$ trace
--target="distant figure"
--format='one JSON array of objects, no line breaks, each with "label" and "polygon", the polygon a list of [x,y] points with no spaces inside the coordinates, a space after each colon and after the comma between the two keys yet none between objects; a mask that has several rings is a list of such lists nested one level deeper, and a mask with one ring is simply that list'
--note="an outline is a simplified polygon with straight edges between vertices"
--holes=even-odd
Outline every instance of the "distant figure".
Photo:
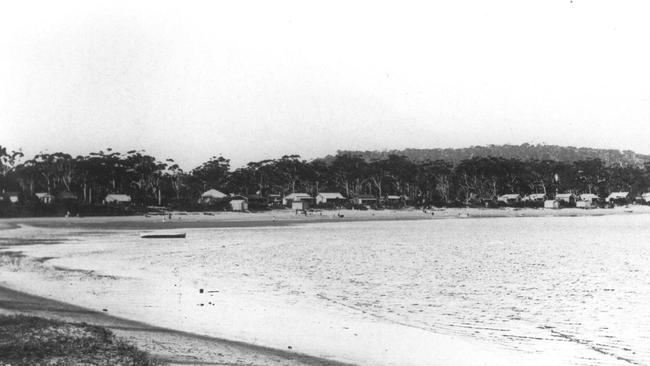
[{"label": "distant figure", "polygon": [[65,215],[65,218],[68,218],[70,215],[70,211],[67,211]]}]

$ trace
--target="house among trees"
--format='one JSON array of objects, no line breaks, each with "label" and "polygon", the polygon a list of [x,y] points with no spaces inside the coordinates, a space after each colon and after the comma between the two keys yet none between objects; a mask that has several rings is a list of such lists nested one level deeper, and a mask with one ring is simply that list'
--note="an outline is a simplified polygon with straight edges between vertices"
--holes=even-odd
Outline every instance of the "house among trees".
[{"label": "house among trees", "polygon": [[296,202],[301,202],[305,201],[310,202],[314,199],[309,194],[305,193],[291,193],[283,198],[283,205],[287,207],[292,207],[293,209],[293,203]]},{"label": "house among trees", "polygon": [[523,201],[533,203],[539,203],[543,204],[543,203],[547,198],[546,194],[542,193],[534,193],[526,196],[522,199]]},{"label": "house among trees", "polygon": [[311,206],[311,201],[309,200],[295,200],[291,201],[291,208],[294,210],[300,210],[304,211],[308,210]]},{"label": "house among trees", "polygon": [[131,201],[131,197],[125,194],[109,194],[105,197],[104,202],[106,204],[129,204]]},{"label": "house among trees", "polygon": [[38,193],[35,193],[35,195],[38,199],[41,202],[45,204],[53,204],[54,202],[55,197],[52,195],[48,193],[42,192]]},{"label": "house among trees", "polygon": [[354,204],[361,205],[372,205],[377,203],[377,197],[376,197],[372,195],[365,194],[361,194],[356,196],[352,199],[352,200]]},{"label": "house among trees", "polygon": [[612,192],[606,199],[607,202],[611,204],[620,205],[626,205],[630,203],[631,202],[631,198],[629,192]]},{"label": "house among trees", "polygon": [[228,198],[228,195],[215,189],[211,189],[203,193],[198,201],[201,204],[210,204],[218,202]]},{"label": "house among trees", "polygon": [[237,211],[239,212],[248,211],[248,200],[246,197],[239,195],[233,195],[229,203],[232,211]]},{"label": "house among trees", "polygon": [[338,203],[342,203],[346,200],[344,196],[340,193],[336,192],[322,192],[316,195],[316,204]]},{"label": "house among trees", "polygon": [[581,208],[593,208],[597,207],[599,198],[597,195],[590,193],[585,193],[587,194],[582,194],[578,196],[578,200],[576,202],[576,207]]},{"label": "house among trees", "polygon": [[559,209],[560,207],[560,202],[557,200],[548,200],[544,201],[544,208],[551,209]]},{"label": "house among trees", "polygon": [[563,205],[564,207],[568,206],[572,207],[575,206],[576,202],[576,197],[577,196],[572,193],[564,193],[560,194],[556,194],[555,198],[556,202],[557,200],[562,208]]},{"label": "house among trees", "polygon": [[279,194],[269,194],[267,197],[267,205],[269,205],[273,207],[280,207],[284,206],[282,196]]},{"label": "house among trees", "polygon": [[641,195],[642,203],[645,204],[650,204],[650,193],[644,193]]},{"label": "house among trees", "polygon": [[498,197],[497,201],[502,204],[509,205],[513,205],[521,203],[521,196],[518,194],[505,194]]}]

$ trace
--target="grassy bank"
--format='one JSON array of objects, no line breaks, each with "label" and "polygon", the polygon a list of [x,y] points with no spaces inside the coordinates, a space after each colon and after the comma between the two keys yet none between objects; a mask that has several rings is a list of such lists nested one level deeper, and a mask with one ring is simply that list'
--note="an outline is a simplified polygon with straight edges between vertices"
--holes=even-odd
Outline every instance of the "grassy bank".
[{"label": "grassy bank", "polygon": [[74,365],[81,364],[104,365],[126,365],[141,366],[160,365],[160,363],[152,359],[148,354],[125,342],[115,337],[112,332],[104,328],[80,323],[70,323],[30,316],[16,315],[7,316],[0,315],[0,365]]}]

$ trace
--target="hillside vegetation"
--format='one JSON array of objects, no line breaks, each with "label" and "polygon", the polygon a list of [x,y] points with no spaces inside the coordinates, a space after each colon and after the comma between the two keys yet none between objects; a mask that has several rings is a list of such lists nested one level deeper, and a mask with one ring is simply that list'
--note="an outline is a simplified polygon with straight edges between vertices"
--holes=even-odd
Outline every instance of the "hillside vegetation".
[{"label": "hillside vegetation", "polygon": [[[508,145],[498,145],[476,146],[464,148],[446,148],[416,149],[369,151],[339,150],[336,155],[348,155],[359,156],[368,161],[387,159],[391,155],[404,156],[414,162],[442,160],[455,164],[463,160],[478,157],[492,157],[508,159],[529,160],[548,160],[571,163],[582,160],[599,159],[606,165],[642,166],[645,161],[650,161],[650,155],[642,155],[629,150],[601,149],[593,148],[536,144]],[[323,159],[327,161],[333,160],[335,156],[328,156]]]}]

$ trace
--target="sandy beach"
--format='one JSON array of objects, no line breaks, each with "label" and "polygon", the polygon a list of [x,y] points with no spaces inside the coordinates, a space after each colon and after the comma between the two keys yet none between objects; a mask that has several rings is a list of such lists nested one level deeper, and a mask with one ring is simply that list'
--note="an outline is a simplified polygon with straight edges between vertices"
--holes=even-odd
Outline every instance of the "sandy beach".
[{"label": "sandy beach", "polygon": [[397,210],[316,210],[305,215],[289,210],[275,210],[251,213],[231,212],[170,212],[171,220],[165,215],[110,216],[88,217],[49,217],[0,219],[0,229],[16,228],[18,224],[22,224],[39,227],[67,228],[120,229],[138,229],[145,230],[152,229],[242,227],[281,226],[296,224],[365,221],[423,220],[436,219],[471,218],[524,217],[560,217],[593,216],[650,213],[650,206],[640,205],[630,205],[604,209],[587,209],[569,208],[559,209],[507,208],[494,209],[472,208],[436,208],[424,210],[411,209]]},{"label": "sandy beach", "polygon": [[[80,242],[88,254],[104,249],[119,232],[160,229],[184,229],[197,234],[203,229],[255,228],[267,227],[271,230],[294,230],[307,223],[324,225],[324,230],[333,222],[353,224],[373,221],[466,219],[470,218],[588,216],[645,214],[650,212],[644,205],[611,209],[515,210],[453,209],[418,211],[327,211],[301,216],[287,210],[255,214],[231,213],[194,214],[172,213],[172,219],[157,216],[11,219],[0,221],[0,228],[4,228],[0,242],[3,276],[0,282],[0,310],[4,313],[23,313],[106,326],[143,349],[173,364],[275,364],[298,365],[351,364],[419,365],[428,364],[452,365],[527,364],[548,364],[549,358],[506,352],[465,337],[434,333],[413,327],[378,321],[355,309],[353,315],[337,304],[327,309],[315,309],[307,302],[289,306],[273,298],[263,298],[237,290],[237,281],[220,280],[221,292],[208,294],[210,283],[187,282],[183,285],[164,273],[148,272],[147,268],[130,268],[128,262],[111,262],[110,267],[91,256],[83,263],[79,258]],[[276,339],[273,329],[287,328],[287,334],[298,335],[295,339]],[[135,294],[118,287],[139,288],[144,285],[156,287],[148,291]],[[165,303],[179,294],[183,296],[180,303]],[[204,304],[221,311],[205,313]],[[145,258],[149,253],[137,251],[136,258]],[[146,308],[144,304],[160,304],[161,308]],[[134,298],[111,299],[116,294]],[[246,287],[247,277],[241,277],[241,286]],[[222,324],[217,330],[206,324]],[[233,319],[247,319],[239,323],[231,323]],[[238,333],[236,341],[227,337]],[[386,345],[394,345],[394,349],[382,349]],[[409,338],[408,344],[399,340]],[[119,275],[119,282],[111,277]],[[365,332],[353,332],[354,328]]]}]

